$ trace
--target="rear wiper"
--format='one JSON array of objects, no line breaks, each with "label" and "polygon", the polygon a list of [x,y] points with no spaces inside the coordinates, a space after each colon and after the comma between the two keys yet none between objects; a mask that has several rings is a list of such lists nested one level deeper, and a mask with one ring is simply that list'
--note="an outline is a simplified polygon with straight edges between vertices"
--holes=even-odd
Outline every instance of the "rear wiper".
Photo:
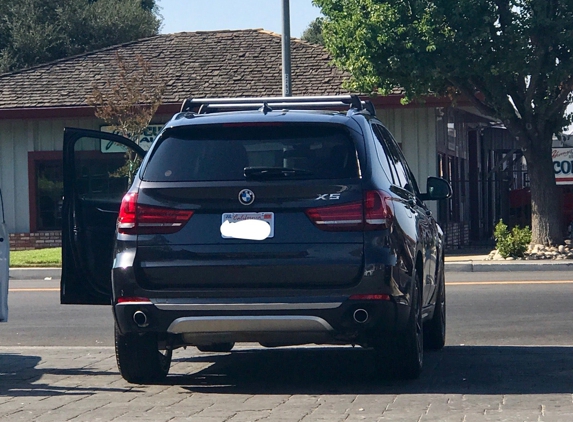
[{"label": "rear wiper", "polygon": [[256,178],[258,179],[263,178],[272,179],[283,178],[287,178],[295,176],[308,175],[313,174],[313,172],[304,169],[283,167],[270,167],[257,166],[253,167],[248,167],[244,168],[244,175],[248,178]]}]

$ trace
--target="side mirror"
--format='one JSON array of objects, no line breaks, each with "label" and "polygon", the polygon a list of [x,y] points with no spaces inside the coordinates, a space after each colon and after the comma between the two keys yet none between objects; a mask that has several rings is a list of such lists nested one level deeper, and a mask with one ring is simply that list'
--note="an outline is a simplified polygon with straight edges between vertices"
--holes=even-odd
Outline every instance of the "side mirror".
[{"label": "side mirror", "polygon": [[423,200],[437,200],[450,198],[452,194],[452,190],[449,182],[442,178],[430,176],[427,180],[427,193],[421,194],[420,197]]}]

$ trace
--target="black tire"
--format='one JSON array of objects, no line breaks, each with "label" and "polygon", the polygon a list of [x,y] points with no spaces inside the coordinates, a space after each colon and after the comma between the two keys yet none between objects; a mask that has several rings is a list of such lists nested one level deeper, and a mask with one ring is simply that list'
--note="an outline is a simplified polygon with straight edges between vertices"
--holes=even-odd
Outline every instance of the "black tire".
[{"label": "black tire", "polygon": [[438,294],[432,319],[424,325],[424,348],[427,350],[440,350],[445,346],[446,336],[446,294],[444,270],[443,261],[438,271]]},{"label": "black tire", "polygon": [[115,328],[115,347],[117,366],[122,377],[127,381],[131,383],[143,384],[163,381],[168,374],[171,362],[172,354],[171,350],[160,351],[158,347],[158,339],[156,333],[149,333],[141,334],[133,333],[121,334],[117,326]]},{"label": "black tire", "polygon": [[234,342],[224,342],[222,343],[215,343],[208,345],[206,345],[196,346],[199,351],[204,352],[221,352],[219,353],[229,352],[232,350],[235,344]]},{"label": "black tire", "polygon": [[377,362],[382,375],[393,379],[410,380],[416,379],[420,376],[423,365],[423,353],[424,347],[422,317],[422,291],[419,281],[419,277],[416,273],[412,294],[412,302],[410,314],[406,330],[397,333],[385,343],[375,347],[377,358]]}]

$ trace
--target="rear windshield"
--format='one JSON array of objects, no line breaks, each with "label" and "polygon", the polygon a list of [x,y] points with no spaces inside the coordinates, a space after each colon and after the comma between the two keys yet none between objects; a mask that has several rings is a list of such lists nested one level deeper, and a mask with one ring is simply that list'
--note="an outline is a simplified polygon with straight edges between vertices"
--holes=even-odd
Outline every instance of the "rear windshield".
[{"label": "rear windshield", "polygon": [[262,177],[272,179],[294,178],[299,179],[342,179],[355,178],[359,176],[355,146],[347,132],[341,127],[329,125],[257,125],[232,124],[228,125],[197,126],[173,130],[170,136],[159,143],[153,151],[143,175],[143,179],[149,181],[235,181]]}]

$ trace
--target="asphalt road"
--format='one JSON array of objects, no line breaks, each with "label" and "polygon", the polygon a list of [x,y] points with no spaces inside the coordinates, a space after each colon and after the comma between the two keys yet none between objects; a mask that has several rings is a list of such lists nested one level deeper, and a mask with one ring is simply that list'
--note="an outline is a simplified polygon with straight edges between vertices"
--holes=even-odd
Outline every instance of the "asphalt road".
[{"label": "asphalt road", "polygon": [[[447,287],[447,316],[448,320],[447,345],[478,345],[483,346],[518,345],[573,345],[573,279],[568,272],[504,272],[491,273],[448,273],[446,277]],[[113,346],[113,322],[110,306],[80,306],[59,304],[59,280],[11,280],[9,299],[10,319],[8,324],[0,324],[0,343],[4,346]]]},{"label": "asphalt road", "polygon": [[5,346],[113,346],[113,319],[110,306],[60,305],[59,280],[10,280],[10,284],[8,300],[9,312],[9,321],[5,324],[0,324],[0,345]]},{"label": "asphalt road", "polygon": [[496,346],[519,345],[573,345],[573,280],[570,272],[508,272],[486,273],[448,273],[446,277],[447,283],[447,331],[448,345],[465,345]]}]

